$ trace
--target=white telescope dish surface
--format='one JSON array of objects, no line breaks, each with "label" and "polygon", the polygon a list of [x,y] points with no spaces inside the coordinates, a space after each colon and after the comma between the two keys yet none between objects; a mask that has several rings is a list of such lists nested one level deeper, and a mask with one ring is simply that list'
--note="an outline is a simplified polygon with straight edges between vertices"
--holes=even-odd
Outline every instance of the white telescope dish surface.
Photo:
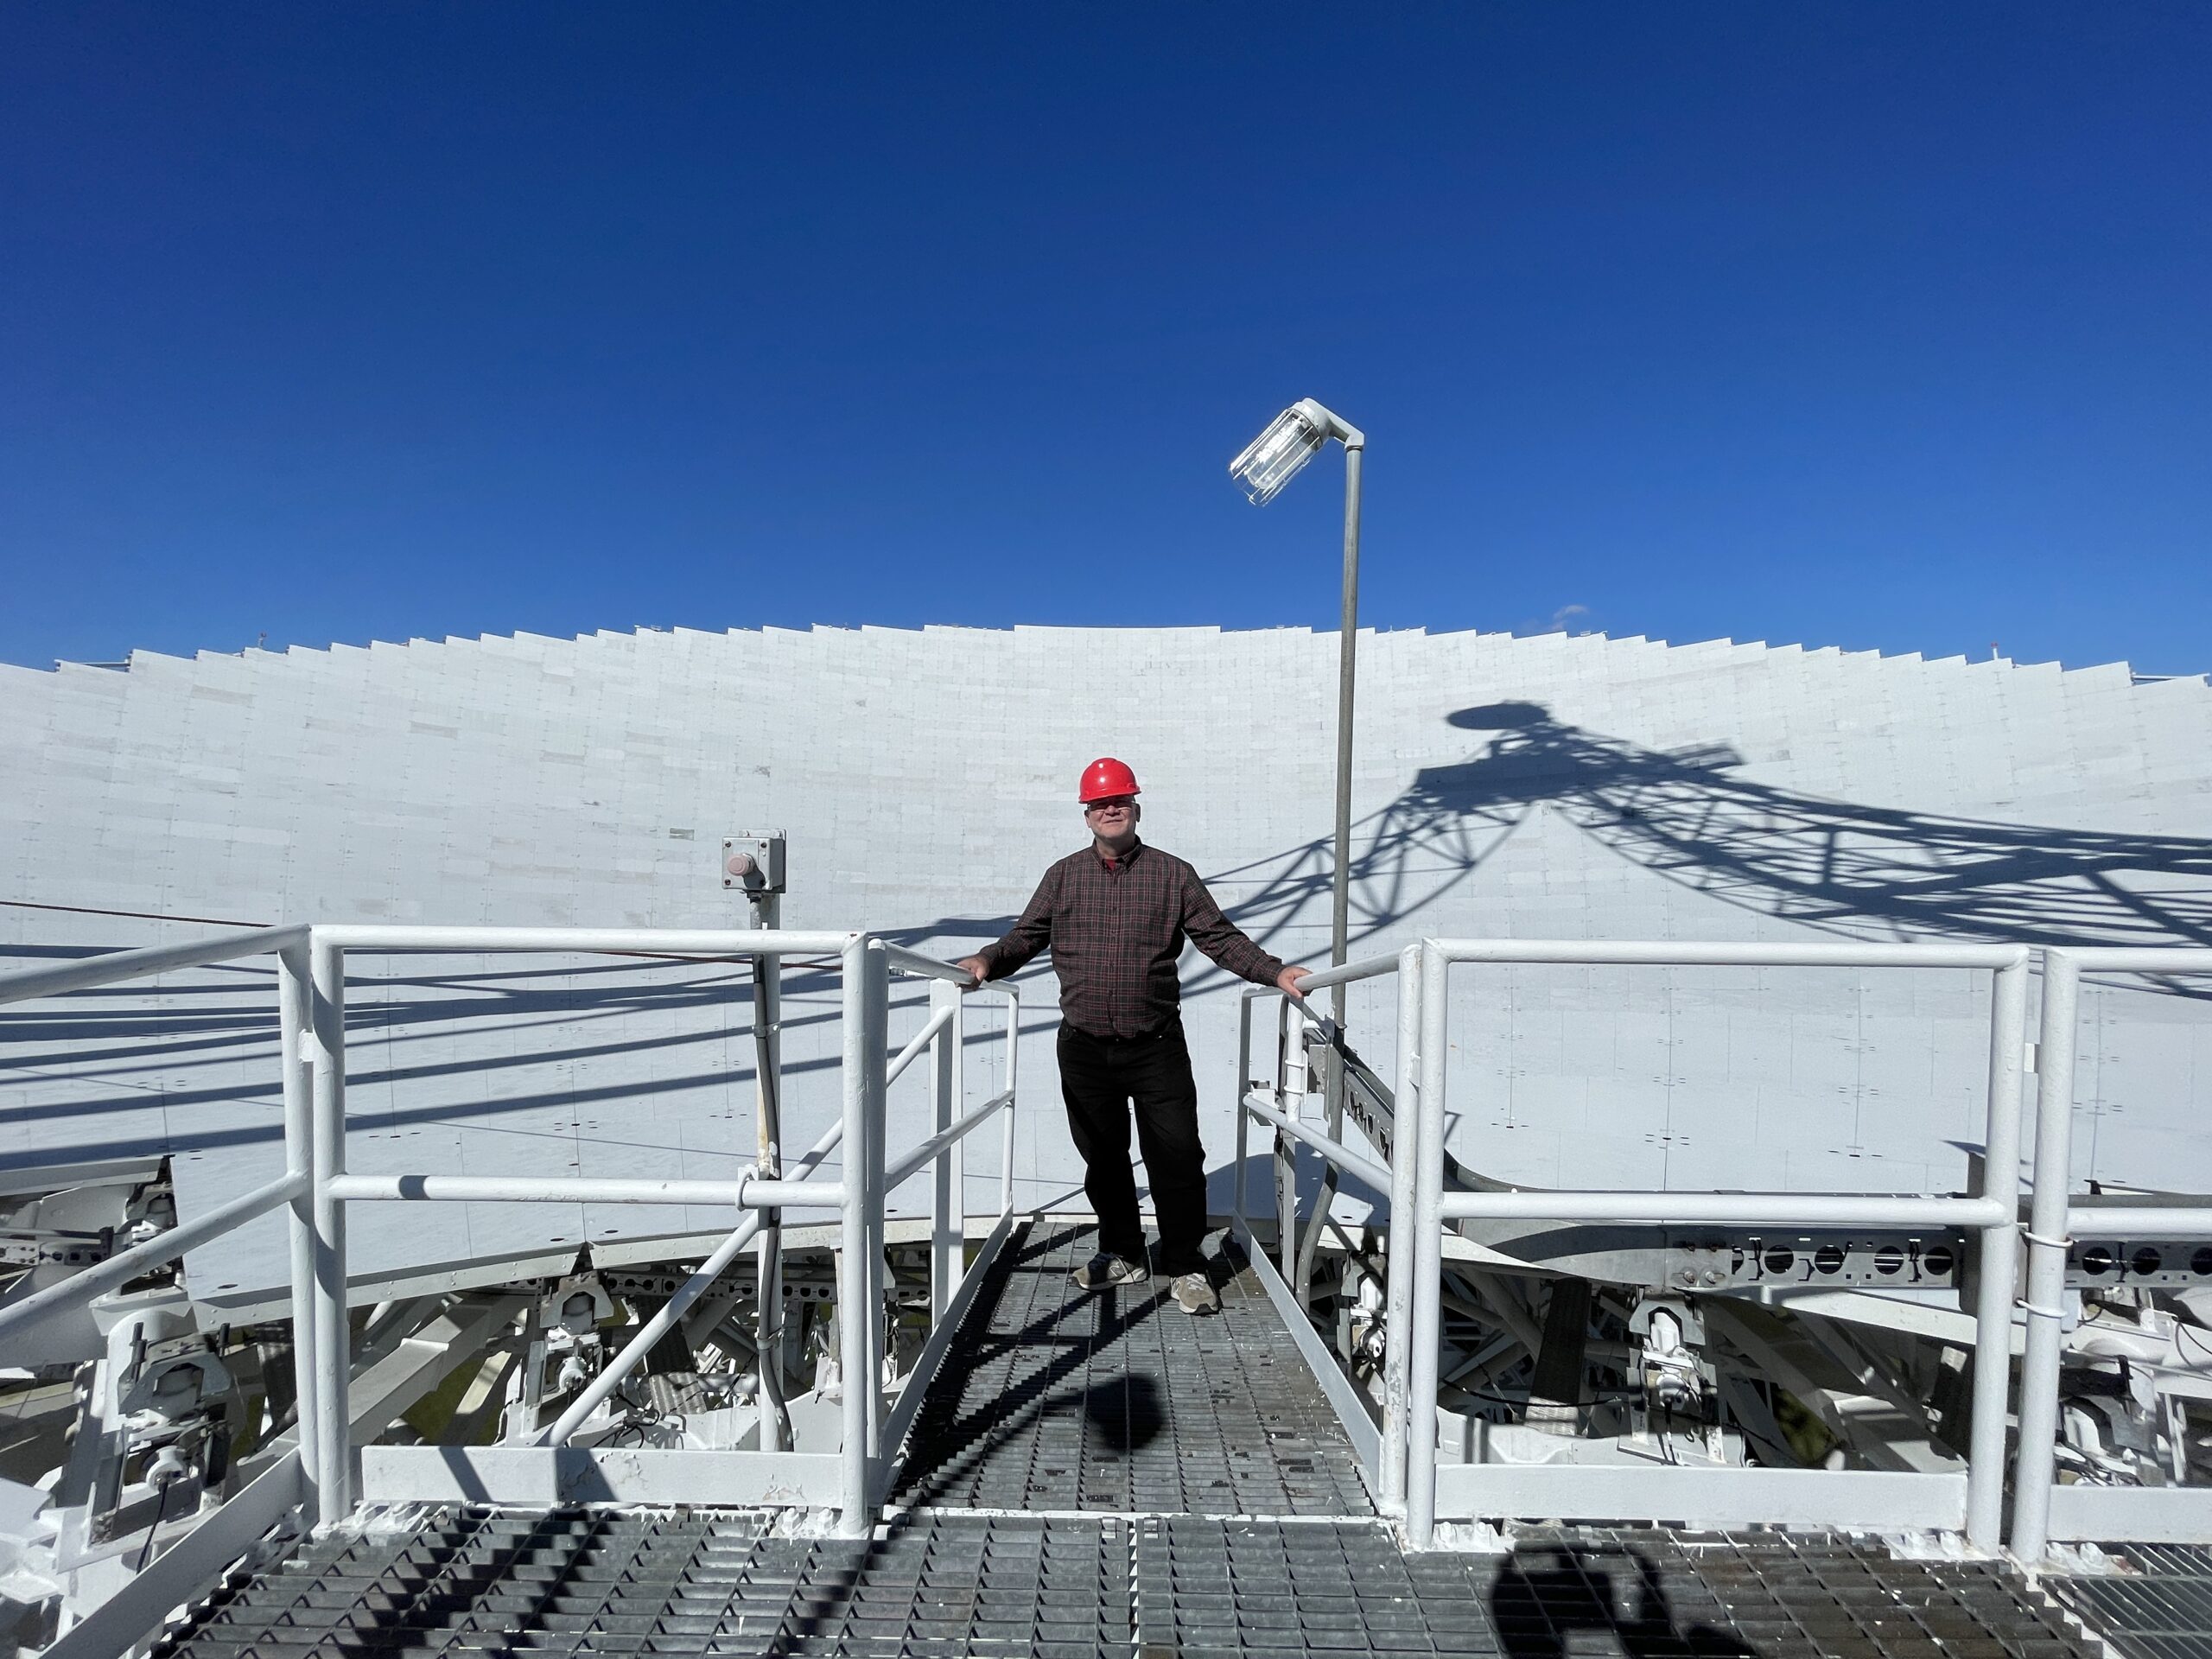
[{"label": "white telescope dish surface", "polygon": [[[1103,753],[1136,768],[1148,840],[1195,863],[1235,920],[1287,960],[1327,960],[1335,636],[1284,630],[929,630],[610,633],[133,659],[129,670],[0,671],[0,968],[283,920],[743,926],[745,903],[720,884],[722,836],[779,827],[790,835],[787,927],[878,929],[934,956],[960,956],[1001,931],[1051,859],[1083,844],[1074,779]],[[1354,956],[1432,936],[1736,940],[1911,938],[2164,944],[2212,941],[2212,694],[2202,679],[1745,645],[1410,632],[1363,636],[1355,793]],[[1966,972],[1466,967],[1455,972],[1451,1146],[1470,1166],[1530,1185],[1905,1192],[1961,1188],[1980,1136],[1988,984]],[[358,956],[349,966],[349,1160],[354,1170],[703,1178],[733,1173],[753,1157],[751,993],[742,964],[481,956]],[[271,968],[248,962],[0,1012],[0,1171],[168,1153],[187,1216],[280,1172]],[[2122,982],[2085,988],[2076,1163],[2082,1178],[2165,1191],[2212,1191],[2212,986]],[[727,1230],[725,1214],[474,1204],[354,1206],[355,1272],[390,1278],[467,1262]],[[1028,1026],[1015,1176],[1023,1204],[1083,1206],[1052,1065],[1052,976],[1042,962],[1022,976]],[[1237,988],[1192,950],[1184,977],[1216,1209],[1227,1207]],[[787,1009],[787,1152],[807,1146],[836,1110],[836,979],[795,976]],[[284,1254],[274,1217],[190,1258],[194,1293],[247,1306],[283,1286]],[[1395,1058],[1387,981],[1354,990],[1351,1037],[1387,1078]],[[996,1014],[971,1003],[970,1102],[997,1086]],[[968,1209],[996,1209],[997,1135],[969,1143]],[[892,1147],[919,1138],[920,1067],[893,1089]],[[893,1006],[894,1046],[921,1023],[912,989]],[[918,1179],[893,1211],[926,1205]]]}]

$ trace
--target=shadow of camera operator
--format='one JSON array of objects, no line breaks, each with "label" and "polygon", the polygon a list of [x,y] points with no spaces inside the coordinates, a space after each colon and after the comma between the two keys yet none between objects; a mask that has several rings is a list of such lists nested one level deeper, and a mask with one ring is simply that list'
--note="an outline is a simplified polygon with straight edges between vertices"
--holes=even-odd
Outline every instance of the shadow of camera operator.
[{"label": "shadow of camera operator", "polygon": [[[1615,1645],[1625,1659],[1751,1659],[1758,1651],[1728,1630],[1702,1624],[1681,1627],[1669,1604],[1656,1562],[1632,1549],[1599,1549],[1573,1545],[1541,1545],[1516,1550],[1501,1567],[1491,1591],[1490,1611],[1507,1659],[1567,1659],[1571,1645],[1586,1653]],[[1591,1633],[1597,1642],[1572,1643],[1577,1633]]]}]

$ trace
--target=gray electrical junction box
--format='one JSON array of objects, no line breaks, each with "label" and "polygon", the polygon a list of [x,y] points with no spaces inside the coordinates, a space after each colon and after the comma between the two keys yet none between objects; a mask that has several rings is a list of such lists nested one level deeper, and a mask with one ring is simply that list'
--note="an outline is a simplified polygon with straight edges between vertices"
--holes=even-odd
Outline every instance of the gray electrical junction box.
[{"label": "gray electrical junction box", "polygon": [[741,888],[750,893],[782,893],[785,886],[785,837],[781,830],[734,835],[723,838],[722,886],[728,889]]}]

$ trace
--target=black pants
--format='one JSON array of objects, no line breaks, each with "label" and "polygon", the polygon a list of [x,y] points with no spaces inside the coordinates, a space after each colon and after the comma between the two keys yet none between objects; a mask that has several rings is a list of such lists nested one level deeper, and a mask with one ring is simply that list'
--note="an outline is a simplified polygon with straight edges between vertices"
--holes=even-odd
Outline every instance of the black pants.
[{"label": "black pants", "polygon": [[1173,1277],[1205,1268],[1199,1247],[1207,1226],[1204,1152],[1197,1125],[1197,1096],[1186,1043],[1179,1020],[1154,1036],[1126,1039],[1096,1038],[1063,1024],[1058,1037],[1058,1058],[1072,1140],[1086,1166],[1085,1189],[1100,1223],[1102,1250],[1142,1263],[1146,1255],[1129,1150],[1130,1104],[1133,1101],[1138,1141],[1149,1181],[1161,1240],[1154,1270]]}]

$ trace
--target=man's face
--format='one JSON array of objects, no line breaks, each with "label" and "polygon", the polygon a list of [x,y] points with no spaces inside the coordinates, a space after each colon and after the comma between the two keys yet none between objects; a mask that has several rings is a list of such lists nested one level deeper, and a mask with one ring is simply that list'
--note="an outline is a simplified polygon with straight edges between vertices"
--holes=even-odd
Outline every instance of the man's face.
[{"label": "man's face", "polygon": [[1135,798],[1124,795],[1106,798],[1086,804],[1084,808],[1085,823],[1097,838],[1112,843],[1121,841],[1134,832],[1140,810]]}]

